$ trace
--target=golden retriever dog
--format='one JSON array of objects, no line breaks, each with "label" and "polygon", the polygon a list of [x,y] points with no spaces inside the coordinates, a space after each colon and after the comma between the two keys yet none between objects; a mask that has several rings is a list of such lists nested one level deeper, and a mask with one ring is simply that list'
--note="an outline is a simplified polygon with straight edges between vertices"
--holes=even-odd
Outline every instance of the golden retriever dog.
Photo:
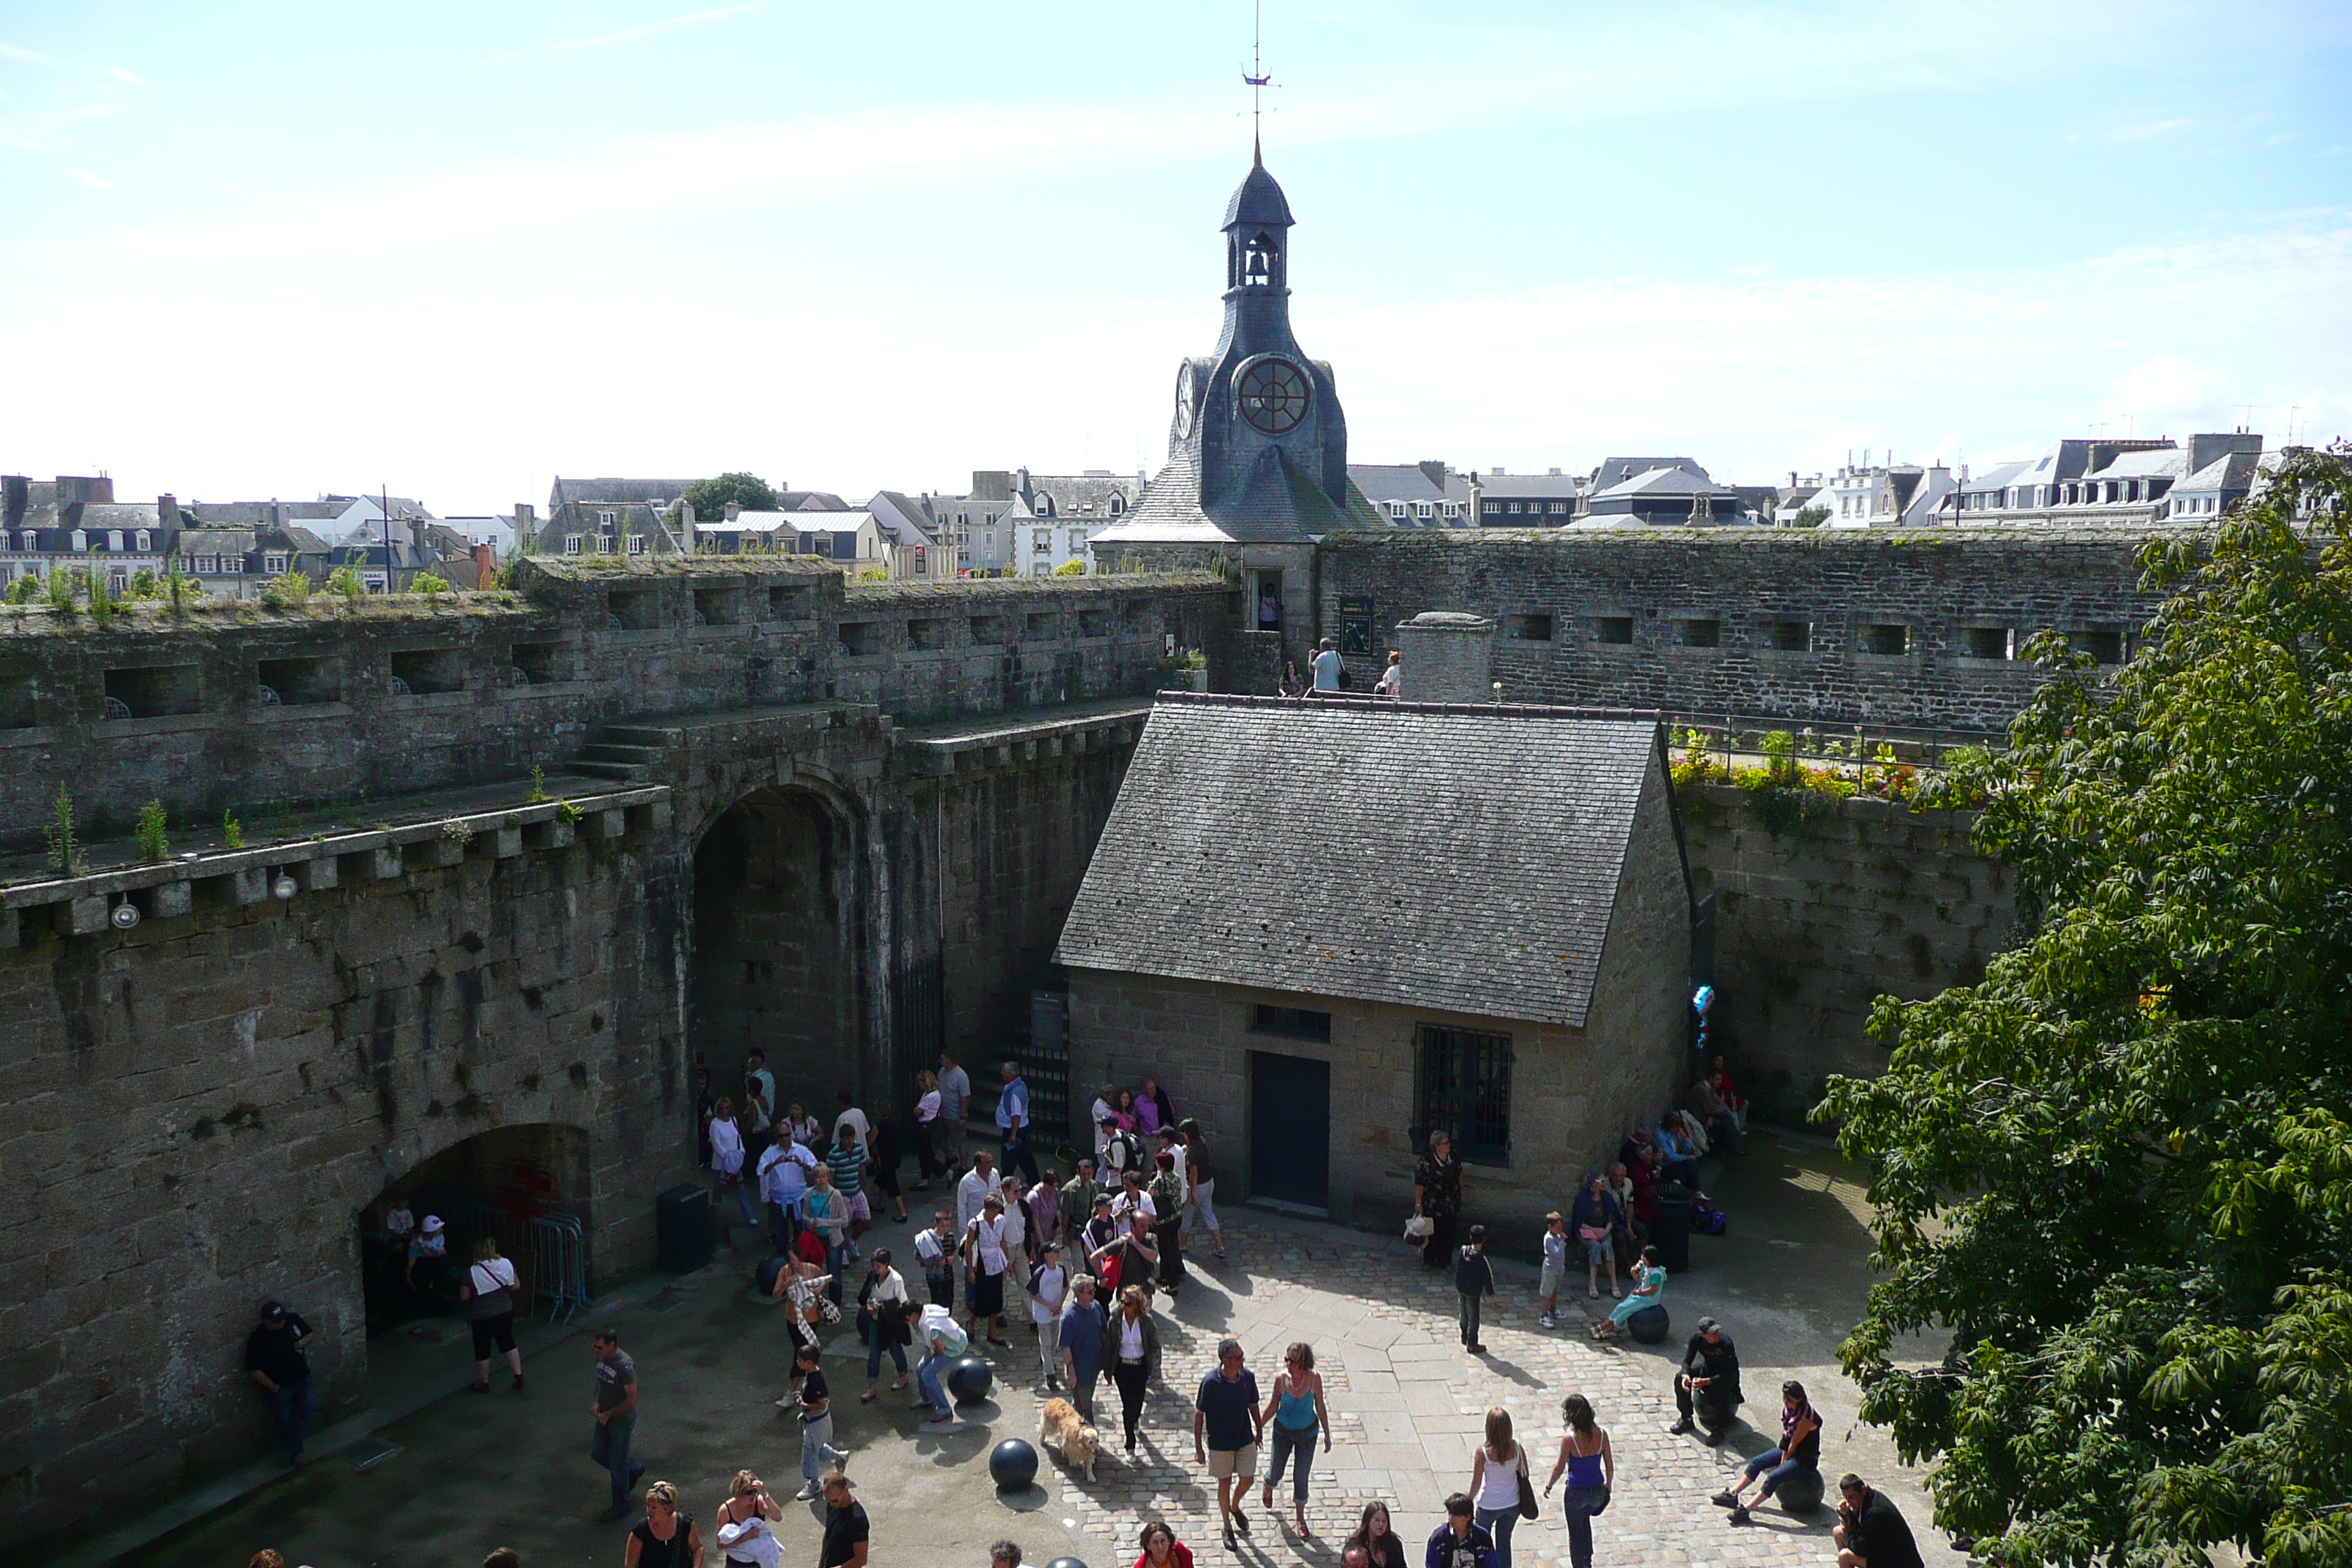
[{"label": "golden retriever dog", "polygon": [[1089,1483],[1095,1480],[1094,1463],[1098,1448],[1097,1430],[1086,1421],[1069,1401],[1059,1397],[1046,1400],[1042,1411],[1041,1441],[1059,1451],[1066,1465],[1082,1471]]}]

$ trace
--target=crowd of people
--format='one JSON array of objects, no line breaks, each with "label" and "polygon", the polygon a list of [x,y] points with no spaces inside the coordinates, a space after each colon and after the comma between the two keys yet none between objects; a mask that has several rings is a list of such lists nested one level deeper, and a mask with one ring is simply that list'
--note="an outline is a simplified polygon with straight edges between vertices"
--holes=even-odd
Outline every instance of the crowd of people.
[{"label": "crowd of people", "polygon": [[[1090,1479],[1098,1387],[1107,1377],[1118,1395],[1121,1447],[1134,1457],[1155,1388],[1167,1398],[1157,1305],[1179,1300],[1196,1232],[1225,1257],[1209,1139],[1153,1079],[1102,1089],[1089,1110],[1096,1136],[1066,1174],[1036,1160],[1019,1064],[1001,1064],[994,1145],[964,1154],[970,1080],[950,1057],[919,1079],[910,1141],[840,1091],[829,1128],[795,1101],[773,1108],[773,1082],[754,1052],[740,1100],[704,1094],[715,1225],[731,1245],[736,1215],[761,1233],[771,1253],[755,1268],[758,1293],[782,1303],[793,1351],[789,1386],[775,1405],[798,1426],[801,1484],[792,1500],[823,1505],[819,1568],[864,1568],[870,1529],[835,1438],[835,1402],[821,1358],[825,1333],[852,1310],[866,1371],[861,1403],[880,1398],[884,1359],[930,1425],[957,1423],[948,1370],[980,1342],[996,1348],[999,1376],[1033,1354],[1036,1389],[1066,1400]],[[1590,1299],[1614,1301],[1591,1331],[1608,1339],[1661,1295],[1665,1276],[1646,1234],[1659,1184],[1678,1179],[1695,1192],[1698,1152],[1738,1146],[1746,1110],[1718,1058],[1683,1106],[1628,1137],[1617,1163],[1591,1174],[1567,1212],[1546,1215],[1536,1321],[1556,1327],[1559,1296],[1580,1268]],[[1240,1342],[1227,1337],[1191,1397],[1192,1458],[1215,1484],[1219,1538],[1228,1551],[1251,1532],[1252,1491],[1273,1532],[1307,1542],[1312,1465],[1330,1442],[1331,1415],[1311,1342],[1291,1342],[1263,1389]],[[1505,1407],[1491,1408],[1441,1524],[1419,1550],[1424,1568],[1512,1568],[1515,1529],[1556,1488],[1574,1568],[1592,1568],[1595,1521],[1610,1506],[1617,1459],[1590,1397],[1569,1394],[1548,1471]],[[704,1529],[632,1453],[640,1397],[635,1363],[607,1324],[594,1329],[591,1456],[610,1487],[604,1521],[630,1521],[624,1568],[701,1568],[712,1544],[732,1568],[779,1568],[782,1504],[754,1471],[741,1470]],[[1465,1349],[1483,1354],[1482,1325],[1500,1289],[1483,1224],[1459,1234],[1464,1167],[1441,1131],[1415,1170],[1413,1237],[1429,1267],[1453,1266]],[[1713,1500],[1738,1527],[1784,1488],[1818,1475],[1822,1423],[1801,1383],[1782,1384],[1779,1438]],[[1738,1350],[1715,1317],[1700,1317],[1674,1375],[1677,1433],[1723,1442],[1742,1403]],[[291,1463],[318,1402],[308,1394],[310,1325],[272,1301],[247,1345],[247,1368],[269,1398]],[[515,1273],[486,1239],[458,1290],[474,1325],[475,1393],[488,1393],[494,1356],[525,1386],[512,1332]],[[1916,1568],[1917,1550],[1894,1505],[1851,1474],[1840,1482],[1839,1568]],[[910,1242],[919,1293],[888,1246],[860,1249],[883,1202],[908,1218],[898,1167],[910,1151],[938,1205]],[[1342,1568],[1406,1568],[1412,1555],[1376,1501],[1340,1547]],[[1181,1568],[1194,1553],[1163,1518],[1150,1519],[1137,1540],[1137,1568]],[[1020,1547],[1002,1540],[991,1549],[992,1568],[1019,1568]]]}]

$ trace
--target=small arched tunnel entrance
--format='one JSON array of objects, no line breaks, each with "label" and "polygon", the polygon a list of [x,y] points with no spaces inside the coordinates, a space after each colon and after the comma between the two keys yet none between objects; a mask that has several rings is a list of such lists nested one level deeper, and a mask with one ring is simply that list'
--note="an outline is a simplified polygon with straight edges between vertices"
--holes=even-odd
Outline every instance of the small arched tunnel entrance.
[{"label": "small arched tunnel entrance", "polygon": [[[422,1319],[448,1316],[457,1310],[456,1292],[481,1237],[493,1237],[520,1275],[518,1308],[524,1314],[559,1312],[584,1295],[587,1269],[589,1140],[582,1129],[556,1124],[529,1124],[487,1131],[429,1157],[388,1187],[358,1215],[368,1335],[371,1339]],[[444,1222],[441,1256],[414,1245],[429,1215]],[[416,1229],[403,1242],[387,1222],[404,1208]]]},{"label": "small arched tunnel entrance", "polygon": [[695,852],[691,1005],[693,1053],[711,1072],[711,1095],[742,1100],[747,1054],[758,1048],[775,1080],[779,1113],[795,1099],[829,1129],[836,1089],[858,1087],[863,1023],[862,900],[854,827],[842,813],[813,790],[761,789],[735,805],[712,826]]}]

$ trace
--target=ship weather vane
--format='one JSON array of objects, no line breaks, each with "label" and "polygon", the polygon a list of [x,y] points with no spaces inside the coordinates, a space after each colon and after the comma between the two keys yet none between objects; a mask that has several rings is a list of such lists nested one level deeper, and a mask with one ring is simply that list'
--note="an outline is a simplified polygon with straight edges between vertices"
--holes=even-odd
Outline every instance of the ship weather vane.
[{"label": "ship weather vane", "polygon": [[1253,53],[1252,67],[1243,79],[1253,89],[1252,103],[1254,162],[1262,162],[1262,91],[1272,83],[1270,74],[1265,71],[1262,61],[1262,29],[1263,0],[1254,0]]}]

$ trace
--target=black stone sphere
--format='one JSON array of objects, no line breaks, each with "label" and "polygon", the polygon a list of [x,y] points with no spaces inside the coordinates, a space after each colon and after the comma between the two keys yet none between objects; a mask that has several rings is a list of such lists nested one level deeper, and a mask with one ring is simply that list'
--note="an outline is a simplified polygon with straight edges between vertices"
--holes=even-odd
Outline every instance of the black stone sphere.
[{"label": "black stone sphere", "polygon": [[992,1480],[1001,1490],[1024,1489],[1034,1483],[1040,1464],[1036,1448],[1028,1441],[1019,1438],[1007,1438],[999,1442],[991,1451],[989,1468]]},{"label": "black stone sphere", "polygon": [[985,1358],[975,1355],[967,1355],[950,1363],[944,1380],[955,1404],[976,1404],[989,1399],[993,1375]]},{"label": "black stone sphere", "polygon": [[1067,1556],[1053,1559],[1045,1568],[1087,1568],[1086,1564],[1079,1560]]},{"label": "black stone sphere", "polygon": [[1667,1310],[1662,1306],[1651,1306],[1632,1314],[1626,1322],[1634,1341],[1647,1344],[1662,1343],[1668,1335],[1671,1321]]},{"label": "black stone sphere", "polygon": [[1824,1479],[1819,1468],[1801,1469],[1780,1484],[1775,1494],[1783,1511],[1792,1516],[1802,1518],[1815,1515],[1822,1506],[1825,1492]]}]

